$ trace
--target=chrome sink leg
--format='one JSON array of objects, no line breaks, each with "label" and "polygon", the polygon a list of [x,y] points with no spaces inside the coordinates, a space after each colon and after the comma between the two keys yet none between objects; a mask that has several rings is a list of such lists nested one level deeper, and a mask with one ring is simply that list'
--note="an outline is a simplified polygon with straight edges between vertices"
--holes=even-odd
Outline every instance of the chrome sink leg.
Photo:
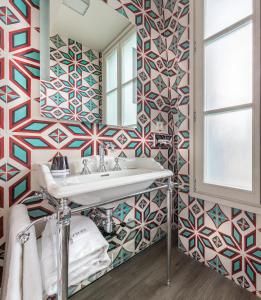
[{"label": "chrome sink leg", "polygon": [[171,282],[171,276],[172,260],[171,256],[172,252],[172,217],[173,219],[172,212],[173,203],[172,194],[172,185],[171,178],[169,178],[168,181],[167,200],[167,285],[169,286]]},{"label": "chrome sink leg", "polygon": [[59,205],[57,211],[57,230],[58,238],[57,261],[57,300],[68,300],[68,271],[69,249],[70,227],[71,210],[68,204],[68,199],[64,198],[59,200]]}]

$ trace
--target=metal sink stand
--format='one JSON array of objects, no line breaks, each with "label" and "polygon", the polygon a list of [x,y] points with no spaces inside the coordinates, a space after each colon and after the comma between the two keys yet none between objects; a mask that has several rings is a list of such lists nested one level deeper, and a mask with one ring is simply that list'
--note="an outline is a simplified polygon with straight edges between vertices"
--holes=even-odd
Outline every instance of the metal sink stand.
[{"label": "metal sink stand", "polygon": [[[17,237],[21,244],[24,244],[29,238],[30,234],[28,231],[32,226],[41,221],[46,221],[50,219],[57,219],[58,250],[57,253],[57,300],[68,300],[68,268],[69,248],[70,226],[71,215],[96,207],[115,202],[118,202],[126,199],[132,197],[146,193],[156,191],[162,189],[167,189],[167,284],[169,287],[171,280],[171,270],[172,230],[172,221],[173,201],[172,192],[175,184],[172,182],[170,177],[167,177],[168,181],[165,183],[155,181],[156,185],[143,191],[125,196],[121,198],[97,203],[91,203],[87,205],[72,209],[69,206],[69,202],[67,198],[59,199],[54,198],[43,189],[34,196],[28,198],[39,197],[41,199],[47,199],[55,208],[57,212],[52,215],[43,217],[32,222],[24,229],[19,233]],[[27,197],[24,201],[28,200]]]}]

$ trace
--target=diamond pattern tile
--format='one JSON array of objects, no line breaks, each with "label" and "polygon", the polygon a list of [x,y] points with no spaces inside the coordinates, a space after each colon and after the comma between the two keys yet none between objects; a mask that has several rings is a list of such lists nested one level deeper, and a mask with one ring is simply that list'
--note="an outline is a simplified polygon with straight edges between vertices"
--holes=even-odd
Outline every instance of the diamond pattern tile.
[{"label": "diamond pattern tile", "polygon": [[[50,38],[51,56],[51,82],[41,82],[41,95],[39,99],[39,3],[34,0],[9,1],[1,2],[0,9],[0,205],[1,215],[0,229],[1,247],[5,241],[4,220],[8,207],[23,200],[27,195],[31,195],[35,186],[35,180],[30,171],[33,164],[41,162],[46,163],[59,152],[74,158],[97,154],[100,142],[112,142],[116,145],[117,155],[122,157],[151,156],[165,166],[175,170],[175,178],[180,184],[179,192],[175,192],[174,218],[179,225],[179,244],[180,250],[227,277],[254,294],[260,296],[261,287],[260,270],[261,219],[259,215],[189,197],[189,150],[190,131],[188,119],[189,105],[189,0],[138,1],[134,0],[108,0],[107,4],[136,25],[138,37],[138,123],[136,129],[117,129],[96,123],[101,117],[100,104],[102,91],[98,84],[101,70],[99,54],[77,42],[55,34]],[[165,236],[166,228],[166,202],[163,194],[154,194],[138,199],[128,199],[124,204],[115,206],[114,219],[118,225],[117,236],[109,238],[110,254],[113,259],[112,268],[119,265],[137,253]],[[174,133],[174,150],[151,149],[150,139],[156,120],[164,121],[170,134]],[[33,203],[27,203],[30,217],[34,219],[49,214],[51,209],[47,202]],[[77,291],[102,275],[101,273],[69,289],[71,294]],[[122,221],[126,223],[126,227],[118,226]],[[38,118],[40,105],[42,117]],[[56,118],[62,120],[58,127]]]}]

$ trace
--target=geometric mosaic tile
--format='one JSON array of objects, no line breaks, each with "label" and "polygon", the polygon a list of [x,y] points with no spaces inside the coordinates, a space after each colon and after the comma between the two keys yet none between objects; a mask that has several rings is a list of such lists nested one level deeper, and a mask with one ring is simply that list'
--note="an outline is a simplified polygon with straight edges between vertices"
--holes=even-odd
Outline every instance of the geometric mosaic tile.
[{"label": "geometric mosaic tile", "polygon": [[66,73],[63,69],[59,64],[58,64],[51,66],[51,69],[57,77],[61,77],[60,76],[65,74]]},{"label": "geometric mosaic tile", "polygon": [[30,38],[31,40],[30,32],[30,28],[29,28],[18,29],[20,30],[11,31],[9,34],[9,46],[10,52],[30,46]]},{"label": "geometric mosaic tile", "polygon": [[30,191],[30,175],[29,173],[27,174],[12,185],[9,189],[9,204],[10,206],[21,199],[24,195]]},{"label": "geometric mosaic tile", "polygon": [[[31,6],[24,0],[18,0],[20,1],[14,0],[10,0],[10,3],[14,8],[23,18],[28,24],[31,24]],[[34,2],[33,0],[32,3]]]},{"label": "geometric mosaic tile", "polygon": [[21,141],[32,149],[51,149],[54,147],[51,144],[46,141],[41,137],[33,136],[15,136]]},{"label": "geometric mosaic tile", "polygon": [[217,228],[218,228],[224,223],[228,221],[228,219],[226,215],[223,212],[218,204],[215,204],[213,208],[208,211],[207,213],[212,220],[216,227]]},{"label": "geometric mosaic tile", "polygon": [[15,57],[18,57],[34,63],[40,63],[40,51],[34,48],[28,48],[30,49],[23,50],[15,53]]},{"label": "geometric mosaic tile", "polygon": [[18,23],[20,22],[18,18],[15,15],[8,7],[3,6],[1,7],[0,8],[0,19],[5,25],[9,25],[13,24]]},{"label": "geometric mosaic tile", "polygon": [[127,214],[131,211],[132,207],[126,203],[124,202],[125,203],[121,203],[114,209],[113,214],[113,216],[119,220],[120,221],[124,221],[126,216],[127,216]]},{"label": "geometric mosaic tile", "polygon": [[216,247],[218,248],[222,246],[222,243],[219,237],[217,236],[215,236],[215,238],[214,236],[212,240]]},{"label": "geometric mosaic tile", "polygon": [[9,118],[10,128],[12,128],[18,125],[26,120],[30,118],[31,113],[30,108],[31,110],[31,105],[30,101],[28,101],[20,105],[16,106],[9,111]]},{"label": "geometric mosaic tile", "polygon": [[30,168],[31,160],[31,154],[29,150],[15,140],[14,139],[10,139],[10,157],[19,163],[23,165],[28,168]]},{"label": "geometric mosaic tile", "polygon": [[160,189],[156,194],[152,201],[156,203],[158,207],[161,207],[162,202],[166,199],[166,195],[167,194],[163,193]]},{"label": "geometric mosaic tile", "polygon": [[30,63],[25,62],[15,59],[13,60],[16,62],[17,66],[20,66],[22,70],[32,78],[37,79],[41,78],[40,77],[40,70],[39,65],[35,65]]},{"label": "geometric mosaic tile", "polygon": [[36,121],[32,120],[27,123],[16,129],[14,130],[17,132],[24,132],[37,133],[41,133],[45,131],[48,128],[54,124],[47,121],[39,120],[40,121],[34,120]]},{"label": "geometric mosaic tile", "polygon": [[51,37],[50,40],[53,42],[56,47],[56,48],[60,48],[67,45],[65,43],[58,34],[56,35]]},{"label": "geometric mosaic tile", "polygon": [[98,58],[95,54],[92,49],[90,49],[85,52],[84,53],[86,56],[91,62],[97,59]]},{"label": "geometric mosaic tile", "polygon": [[9,77],[10,81],[23,91],[26,95],[30,96],[31,90],[31,80],[29,76],[27,75],[10,60],[9,65],[10,70]]},{"label": "geometric mosaic tile", "polygon": [[5,102],[10,102],[15,100],[19,98],[19,96],[11,87],[7,85],[4,85],[0,87],[0,99]]},{"label": "geometric mosaic tile", "polygon": [[67,139],[68,136],[61,130],[60,129],[56,129],[50,133],[49,136],[51,138],[57,143],[58,143],[58,144],[62,142],[66,139]]},{"label": "geometric mosaic tile", "polygon": [[133,256],[133,253],[127,250],[126,250],[123,246],[117,256],[113,262],[113,267],[117,267],[118,266]]},{"label": "geometric mosaic tile", "polygon": [[161,93],[167,86],[161,75],[158,76],[158,77],[153,80],[153,81],[155,84],[159,92]]},{"label": "geometric mosaic tile", "polygon": [[58,106],[63,103],[67,101],[64,97],[63,98],[59,92],[55,93],[54,95],[50,96],[50,100],[51,98],[55,103],[57,106]]},{"label": "geometric mosaic tile", "polygon": [[46,209],[43,207],[36,207],[28,209],[28,213],[31,219],[36,219],[46,216],[50,215],[51,211]]},{"label": "geometric mosaic tile", "polygon": [[0,166],[0,180],[7,181],[8,181],[13,178],[13,177],[19,173],[19,170],[10,164],[8,163],[3,164],[5,165]]},{"label": "geometric mosaic tile", "polygon": [[240,227],[242,231],[244,231],[250,228],[250,226],[246,219],[244,218],[242,218],[238,220],[237,223],[239,227]]},{"label": "geometric mosaic tile", "polygon": [[228,272],[222,263],[218,255],[216,255],[213,259],[209,260],[208,259],[208,263],[211,269],[213,269],[224,276],[227,276],[228,274]]}]

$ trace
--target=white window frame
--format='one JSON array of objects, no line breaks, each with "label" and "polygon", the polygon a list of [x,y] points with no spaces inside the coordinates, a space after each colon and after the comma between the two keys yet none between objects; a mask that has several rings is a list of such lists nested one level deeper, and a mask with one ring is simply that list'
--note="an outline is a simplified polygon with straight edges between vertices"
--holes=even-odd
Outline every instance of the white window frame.
[{"label": "white window frame", "polygon": [[[136,28],[134,25],[130,25],[102,52],[103,76],[102,90],[103,98],[103,120],[104,124],[111,125],[115,127],[128,128],[133,128],[137,127],[137,121],[135,124],[123,125],[123,112],[124,106],[123,108],[124,103],[122,100],[122,88],[131,82],[133,82],[133,93],[136,97],[136,103],[137,101],[137,90],[136,86],[137,80],[137,71],[133,78],[126,82],[122,83],[122,47],[124,44],[130,37],[135,31],[136,34]],[[106,79],[107,69],[106,58],[112,54],[116,50],[117,52],[117,87],[109,92],[107,93],[106,83]],[[107,103],[106,102],[107,94],[112,92],[117,90],[117,106],[118,114],[117,125],[108,124],[107,119],[107,111],[106,107]],[[137,120],[137,115],[136,118]]]},{"label": "white window frame", "polygon": [[237,25],[242,24],[248,20],[253,20],[253,99],[253,103],[241,106],[253,107],[252,114],[253,121],[252,126],[253,130],[252,141],[252,160],[253,158],[252,167],[252,181],[253,191],[248,191],[211,184],[204,183],[203,179],[204,165],[204,93],[203,95],[204,87],[204,67],[203,63],[204,59],[203,44],[204,33],[203,29],[204,17],[204,0],[192,0],[190,8],[191,31],[190,40],[190,49],[191,53],[190,68],[191,95],[190,116],[191,131],[190,178],[190,190],[191,196],[228,206],[251,211],[257,213],[261,213],[260,189],[260,82],[260,11],[261,7],[260,0],[253,0],[253,15],[249,16],[220,32],[224,33],[228,32]]}]

